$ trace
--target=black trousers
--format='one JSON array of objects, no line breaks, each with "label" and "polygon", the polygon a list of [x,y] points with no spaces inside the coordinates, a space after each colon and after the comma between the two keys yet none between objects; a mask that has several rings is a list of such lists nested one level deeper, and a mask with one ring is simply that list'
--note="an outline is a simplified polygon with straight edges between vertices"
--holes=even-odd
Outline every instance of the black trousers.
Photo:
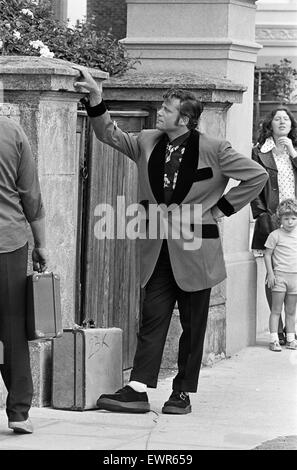
[{"label": "black trousers", "polygon": [[22,421],[27,419],[32,400],[33,392],[33,387],[30,364],[28,343],[26,337],[25,328],[26,282],[28,248],[26,244],[25,246],[13,252],[7,253],[0,253],[0,339],[4,346],[4,364],[0,364],[0,369],[2,377],[8,392],[6,407],[7,416],[10,421]]},{"label": "black trousers", "polygon": [[174,307],[177,300],[179,310],[182,333],[179,341],[178,364],[178,372],[173,381],[173,390],[196,393],[203,352],[203,346],[207,322],[210,294],[211,289],[192,292],[186,292],[179,288],[174,278],[169,257],[167,242],[164,241],[159,258],[154,271],[145,288],[142,312],[141,324],[138,336],[137,347],[130,379],[144,383],[149,387],[156,388],[165,343]]}]

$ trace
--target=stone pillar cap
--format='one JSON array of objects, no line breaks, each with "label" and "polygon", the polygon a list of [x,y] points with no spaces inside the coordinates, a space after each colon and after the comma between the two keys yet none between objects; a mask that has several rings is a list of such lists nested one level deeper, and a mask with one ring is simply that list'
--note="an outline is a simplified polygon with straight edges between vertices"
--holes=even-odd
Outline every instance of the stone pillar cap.
[{"label": "stone pillar cap", "polygon": [[208,73],[202,72],[178,72],[174,73],[170,72],[158,72],[152,73],[142,72],[134,72],[132,71],[118,77],[113,77],[107,80],[104,85],[106,87],[110,87],[115,84],[119,87],[124,87],[131,86],[139,88],[145,87],[158,88],[166,86],[185,88],[198,88],[210,89],[208,88],[229,90],[246,91],[246,86],[242,84],[237,84],[228,79]]},{"label": "stone pillar cap", "polygon": [[235,83],[228,79],[206,73],[198,72],[179,72],[175,73],[167,72],[145,73],[131,71],[119,77],[113,77],[104,82],[104,95],[108,99],[115,99],[116,90],[120,88],[122,99],[125,99],[125,95],[129,95],[132,100],[147,100],[149,94],[151,100],[162,100],[162,95],[167,89],[174,88],[181,88],[193,91],[199,99],[210,102],[227,101],[231,103],[238,103],[242,102],[242,94],[248,89],[245,85]]},{"label": "stone pillar cap", "polygon": [[[73,85],[75,81],[74,77],[78,77],[79,72],[71,67],[77,64],[59,59],[33,56],[0,56],[0,79],[2,82],[4,90],[45,91],[54,91],[77,92]],[[108,78],[109,74],[98,69],[91,68],[90,71],[95,80],[99,83]]]}]

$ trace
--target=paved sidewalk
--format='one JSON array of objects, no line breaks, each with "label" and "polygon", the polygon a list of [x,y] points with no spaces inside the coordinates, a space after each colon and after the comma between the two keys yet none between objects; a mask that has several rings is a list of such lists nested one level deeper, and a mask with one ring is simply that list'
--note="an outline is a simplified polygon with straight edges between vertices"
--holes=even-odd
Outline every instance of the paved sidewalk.
[{"label": "paved sidewalk", "polygon": [[114,413],[96,410],[81,412],[64,411],[47,408],[33,408],[30,413],[35,429],[34,435],[16,435],[8,430],[5,412],[0,410],[0,450],[71,450],[107,450],[111,451],[132,450],[228,450],[267,449],[297,450],[297,352],[285,349],[280,353],[273,353],[267,349],[268,335],[254,347],[248,347],[232,357],[202,369],[198,393],[191,395],[193,413],[184,416],[162,415],[161,408],[171,392],[171,375],[160,380],[158,389],[149,391],[152,412],[143,415]]}]

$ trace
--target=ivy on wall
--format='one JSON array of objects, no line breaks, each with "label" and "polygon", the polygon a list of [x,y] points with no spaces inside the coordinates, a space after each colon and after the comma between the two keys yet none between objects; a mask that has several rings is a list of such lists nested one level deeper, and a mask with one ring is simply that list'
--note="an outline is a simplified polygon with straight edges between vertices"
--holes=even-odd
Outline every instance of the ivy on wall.
[{"label": "ivy on wall", "polygon": [[51,2],[44,0],[40,3],[33,0],[0,0],[0,55],[19,55],[53,57],[73,62],[77,64],[100,69],[114,75],[121,74],[134,66],[136,61],[129,57],[125,49],[110,32],[103,31],[98,33],[93,18],[73,27],[58,21],[53,15]]}]

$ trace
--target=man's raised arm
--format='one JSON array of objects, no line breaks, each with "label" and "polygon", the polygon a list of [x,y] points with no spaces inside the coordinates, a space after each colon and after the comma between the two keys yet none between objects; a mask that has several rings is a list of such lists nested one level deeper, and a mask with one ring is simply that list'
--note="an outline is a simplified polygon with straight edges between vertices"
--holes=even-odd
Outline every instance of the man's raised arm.
[{"label": "man's raised arm", "polygon": [[87,96],[82,101],[85,106],[96,136],[100,141],[107,144],[126,155],[133,160],[137,161],[139,157],[139,149],[137,139],[137,137],[132,134],[123,131],[117,127],[116,123],[112,121],[110,115],[102,98],[102,90],[85,67],[79,66],[74,66],[72,67],[80,72],[80,76],[73,86],[80,91],[87,91]]}]

